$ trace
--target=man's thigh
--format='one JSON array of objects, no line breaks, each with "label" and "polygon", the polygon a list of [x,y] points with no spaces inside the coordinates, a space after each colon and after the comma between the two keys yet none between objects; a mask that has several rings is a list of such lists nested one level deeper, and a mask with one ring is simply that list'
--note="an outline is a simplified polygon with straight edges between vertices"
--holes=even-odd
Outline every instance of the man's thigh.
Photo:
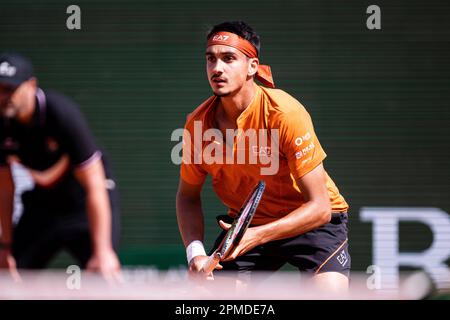
[{"label": "man's thigh", "polygon": [[51,260],[62,247],[62,243],[58,239],[57,227],[53,220],[45,216],[44,216],[39,212],[25,212],[21,218],[18,224],[14,229],[13,236],[13,244],[12,249],[18,268],[31,269],[38,269],[45,268]]},{"label": "man's thigh", "polygon": [[348,249],[348,245],[347,218],[346,214],[334,214],[330,223],[293,238],[283,241],[280,245],[280,250],[290,264],[298,268],[300,271],[312,276],[318,275],[322,273],[339,273],[348,278],[350,273],[351,259]]}]

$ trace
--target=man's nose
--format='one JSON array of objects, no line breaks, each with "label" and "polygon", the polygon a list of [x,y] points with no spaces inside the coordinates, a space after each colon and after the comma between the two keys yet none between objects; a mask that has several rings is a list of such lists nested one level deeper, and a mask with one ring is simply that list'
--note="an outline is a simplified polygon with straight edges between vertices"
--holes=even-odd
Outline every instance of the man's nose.
[{"label": "man's nose", "polygon": [[222,74],[224,69],[224,62],[221,60],[219,59],[218,58],[213,66],[212,70],[214,74]]}]

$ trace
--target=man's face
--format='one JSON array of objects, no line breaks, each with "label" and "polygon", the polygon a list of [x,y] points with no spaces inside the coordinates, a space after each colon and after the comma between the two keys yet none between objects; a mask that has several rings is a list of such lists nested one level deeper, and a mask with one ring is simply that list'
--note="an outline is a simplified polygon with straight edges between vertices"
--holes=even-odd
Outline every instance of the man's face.
[{"label": "man's face", "polygon": [[35,86],[35,82],[34,78],[24,82],[17,87],[9,86],[11,85],[0,84],[0,115],[10,118],[17,118],[24,110],[26,106],[30,101],[30,99],[34,99]]},{"label": "man's face", "polygon": [[1,115],[7,116],[6,115],[11,113],[10,109],[12,108],[11,98],[14,94],[16,87],[4,84],[0,84],[0,109]]},{"label": "man's face", "polygon": [[206,62],[207,74],[210,85],[215,95],[220,96],[227,96],[239,91],[248,79],[248,78],[253,76],[254,62],[243,53],[233,47],[222,45],[214,45],[208,47],[206,53]]}]

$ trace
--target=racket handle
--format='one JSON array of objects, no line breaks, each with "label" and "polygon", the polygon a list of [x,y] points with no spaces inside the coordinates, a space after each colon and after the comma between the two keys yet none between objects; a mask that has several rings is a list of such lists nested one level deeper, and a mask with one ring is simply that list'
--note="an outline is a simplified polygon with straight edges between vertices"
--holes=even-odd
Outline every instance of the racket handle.
[{"label": "racket handle", "polygon": [[216,251],[211,255],[209,256],[207,261],[205,263],[202,268],[204,273],[208,274],[212,272],[218,264],[220,261],[220,253]]}]

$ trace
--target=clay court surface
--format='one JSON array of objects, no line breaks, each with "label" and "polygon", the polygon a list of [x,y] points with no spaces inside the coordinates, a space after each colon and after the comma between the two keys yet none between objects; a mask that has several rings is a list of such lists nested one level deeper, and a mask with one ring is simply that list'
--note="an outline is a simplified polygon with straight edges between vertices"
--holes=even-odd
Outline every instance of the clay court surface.
[{"label": "clay court surface", "polygon": [[122,282],[108,282],[96,274],[81,272],[81,277],[77,278],[63,270],[51,270],[35,272],[21,272],[21,281],[15,281],[5,272],[0,273],[0,299],[12,300],[19,299],[73,299],[140,300],[289,300],[346,299],[355,300],[377,300],[381,299],[398,300],[422,299],[430,296],[431,285],[427,279],[420,274],[406,275],[402,276],[400,288],[387,290],[377,289],[368,289],[368,274],[353,274],[349,293],[337,295],[318,289],[306,279],[295,272],[280,272],[270,275],[258,274],[251,283],[236,285],[235,281],[217,275],[214,281],[193,281],[189,279],[185,270],[181,269],[166,271],[159,271],[155,269],[124,269],[122,275]]}]

